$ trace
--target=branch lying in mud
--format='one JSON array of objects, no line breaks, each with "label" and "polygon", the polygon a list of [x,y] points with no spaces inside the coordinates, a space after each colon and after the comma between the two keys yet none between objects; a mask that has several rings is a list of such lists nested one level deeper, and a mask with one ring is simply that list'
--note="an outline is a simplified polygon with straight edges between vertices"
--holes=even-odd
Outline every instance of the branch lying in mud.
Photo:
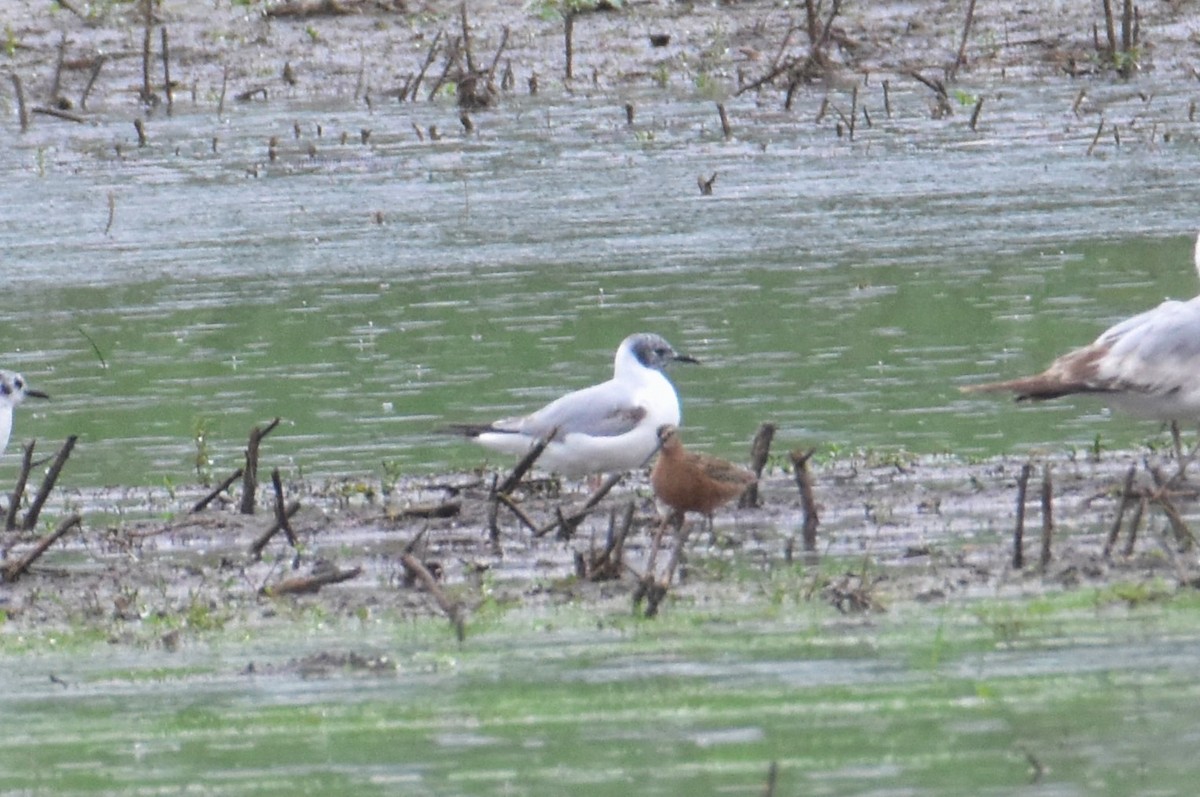
[{"label": "branch lying in mud", "polygon": [[425,590],[432,596],[439,607],[450,621],[455,630],[456,636],[460,644],[465,638],[465,630],[462,607],[459,603],[450,599],[441,588],[437,581],[424,564],[411,553],[407,551],[400,556],[401,563],[407,573],[422,585]]},{"label": "branch lying in mud", "polygon": [[72,514],[63,520],[54,531],[44,536],[30,552],[17,561],[0,566],[5,581],[10,583],[15,581],[28,570],[31,565],[52,545],[71,529],[80,525],[82,519],[79,514]]},{"label": "branch lying in mud", "polygon": [[273,585],[263,586],[260,591],[260,596],[275,597],[286,594],[312,594],[317,592],[325,585],[347,581],[360,575],[363,569],[360,565],[343,571],[330,563],[320,563],[315,565],[311,575],[290,578]]}]

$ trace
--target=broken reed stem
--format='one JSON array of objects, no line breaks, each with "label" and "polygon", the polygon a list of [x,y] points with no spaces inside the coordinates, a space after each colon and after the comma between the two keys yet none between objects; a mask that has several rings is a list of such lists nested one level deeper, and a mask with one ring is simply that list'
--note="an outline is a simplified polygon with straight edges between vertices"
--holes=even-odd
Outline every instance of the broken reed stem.
[{"label": "broken reed stem", "polygon": [[1124,515],[1133,497],[1132,490],[1137,468],[1136,464],[1130,466],[1125,478],[1119,504],[1117,508],[1116,516],[1109,530],[1103,550],[1103,557],[1109,558],[1118,538]]},{"label": "broken reed stem", "polygon": [[718,102],[716,104],[721,124],[724,139],[728,141],[732,136],[731,126],[729,120],[726,109],[723,103]]},{"label": "broken reed stem", "polygon": [[495,73],[498,67],[499,62],[506,47],[510,34],[510,29],[507,25],[503,27],[501,40],[487,73],[487,79],[486,84],[489,88],[494,86]]},{"label": "broken reed stem", "polygon": [[17,101],[20,126],[20,131],[23,133],[27,131],[29,126],[29,115],[22,82],[19,76],[15,72],[10,75]]},{"label": "broken reed stem", "polygon": [[418,581],[432,597],[454,627],[457,639],[461,643],[465,638],[465,631],[461,605],[455,601],[450,600],[430,572],[413,554],[406,552],[400,556],[402,566],[407,572]]},{"label": "broken reed stem", "polygon": [[61,77],[67,46],[67,36],[65,30],[61,35],[60,41],[57,50],[57,60],[50,93],[51,102],[57,104],[60,95],[61,81]]},{"label": "broken reed stem", "polygon": [[978,121],[984,102],[984,97],[980,96],[977,100],[970,118],[969,126],[972,131],[976,131]]},{"label": "broken reed stem", "polygon": [[[427,53],[426,58],[412,84],[405,93],[410,101],[415,101],[418,93],[419,87],[428,69],[432,64],[436,56],[444,31],[445,30],[439,29]],[[402,101],[406,96],[401,96]]]},{"label": "broken reed stem", "polygon": [[1028,483],[1032,468],[1031,463],[1024,463],[1017,481],[1016,521],[1013,539],[1013,568],[1018,570],[1022,568],[1024,563],[1023,552],[1023,540],[1025,513],[1025,503]]},{"label": "broken reed stem", "polygon": [[738,508],[753,508],[759,506],[757,479],[761,478],[762,472],[769,457],[770,447],[777,428],[775,424],[768,422],[764,422],[760,426],[752,442],[750,457],[750,468],[756,476],[756,481],[749,486],[739,499]]},{"label": "broken reed stem", "polygon": [[227,91],[229,69],[227,65],[223,66],[222,81],[217,110],[218,118],[223,114],[223,109]]},{"label": "broken reed stem", "polygon": [[1086,152],[1086,156],[1091,156],[1097,145],[1104,128],[1104,118],[1101,116],[1097,129],[1089,146]]},{"label": "broken reed stem", "polygon": [[141,91],[141,99],[143,103],[150,104],[152,94],[150,72],[152,44],[153,14],[153,0],[143,0],[144,22],[142,56],[142,67],[143,83]]},{"label": "broken reed stem", "polygon": [[167,29],[164,25],[160,32],[160,36],[162,53],[161,53],[163,68],[164,91],[167,103],[167,112],[169,116],[172,113],[173,107],[173,95],[169,63],[169,38]]},{"label": "broken reed stem", "polygon": [[87,82],[80,98],[80,108],[87,111],[87,100],[105,62],[106,58],[104,55],[98,55],[94,62]]},{"label": "broken reed stem", "polygon": [[214,489],[192,507],[189,513],[197,513],[202,511],[218,496],[225,491],[239,478],[243,475],[243,468],[238,468]]},{"label": "broken reed stem", "polygon": [[1044,466],[1041,495],[1042,526],[1041,545],[1039,560],[1039,570],[1044,573],[1051,561],[1051,552],[1052,538],[1054,526],[1052,508],[1052,467],[1048,464]]},{"label": "broken reed stem", "polygon": [[71,529],[81,524],[82,517],[76,512],[66,518],[50,533],[44,536],[30,552],[20,559],[3,567],[4,581],[10,583],[15,581],[51,546]]},{"label": "broken reed stem", "polygon": [[777,782],[778,770],[778,765],[776,761],[772,761],[768,767],[767,781],[764,788],[763,797],[774,797]]},{"label": "broken reed stem", "polygon": [[889,81],[886,79],[882,81],[882,87],[885,112],[886,116],[890,119],[892,116],[892,111],[890,101],[890,86]]},{"label": "broken reed stem", "polygon": [[496,500],[510,510],[532,533],[536,534],[538,530],[538,526],[532,520],[526,512],[507,493],[497,492],[495,495]]},{"label": "broken reed stem", "polygon": [[471,47],[471,37],[466,0],[464,0],[460,5],[460,18],[462,33],[462,46],[465,58],[468,73],[473,74],[476,72]]},{"label": "broken reed stem", "polygon": [[496,490],[497,493],[508,494],[518,485],[526,473],[534,464],[557,434],[557,426],[535,443]]},{"label": "broken reed stem", "polygon": [[133,123],[137,134],[139,147],[145,147],[148,141],[145,128],[145,125],[142,119],[136,118]]},{"label": "broken reed stem", "polygon": [[619,526],[610,522],[609,533],[606,540],[606,545],[599,558],[593,563],[592,570],[594,575],[600,568],[606,566],[611,573],[619,574],[622,562],[624,543],[631,528],[635,514],[636,504],[632,500],[627,503]]},{"label": "broken reed stem", "polygon": [[858,87],[856,83],[852,89],[852,101],[848,124],[849,140],[853,142],[856,122],[858,103]]},{"label": "broken reed stem", "polygon": [[[280,530],[281,526],[277,519],[260,537],[253,541],[248,550],[251,555],[256,558],[261,558],[261,554],[267,544],[274,535]],[[299,511],[300,507],[300,501],[293,501],[287,508],[285,514],[289,519]]]},{"label": "broken reed stem", "polygon": [[976,4],[976,0],[969,0],[963,29],[955,61],[952,65],[947,75],[948,81],[954,81],[958,67],[966,63],[965,52],[973,20]]},{"label": "broken reed stem", "polygon": [[275,497],[275,510],[276,522],[285,533],[289,543],[294,548],[298,546],[297,538],[290,524],[286,508],[280,472],[278,468],[273,468],[271,474],[273,489]]},{"label": "broken reed stem", "polygon": [[567,10],[564,14],[564,36],[565,58],[565,76],[568,81],[573,79],[573,32],[576,14],[575,10]]},{"label": "broken reed stem", "polygon": [[248,444],[245,453],[245,465],[243,475],[243,492],[240,504],[240,510],[241,514],[253,515],[255,510],[255,495],[258,481],[257,474],[259,451],[261,441],[277,427],[281,419],[277,417],[265,427],[255,426],[250,432]]},{"label": "broken reed stem", "polygon": [[1143,495],[1140,499],[1135,507],[1134,513],[1129,522],[1129,533],[1123,551],[1124,556],[1128,557],[1132,555],[1135,546],[1141,523],[1142,518],[1148,505],[1148,499]]},{"label": "broken reed stem", "polygon": [[57,453],[26,513],[22,526],[23,530],[31,530],[36,527],[38,517],[78,439],[78,435],[70,435]]},{"label": "broken reed stem", "polygon": [[819,516],[813,490],[811,474],[808,467],[809,461],[815,452],[816,448],[812,448],[807,451],[794,450],[788,454],[793,467],[794,477],[800,492],[803,516],[802,535],[803,549],[808,552],[816,551],[817,531],[819,524]]},{"label": "broken reed stem", "polygon": [[566,515],[558,508],[555,521],[541,528],[534,534],[535,538],[540,538],[555,529],[560,529],[559,538],[568,539],[581,522],[585,519],[590,512],[624,477],[624,472],[612,473],[608,478],[584,503],[578,510]]},{"label": "broken reed stem", "polygon": [[36,445],[36,440],[32,440],[28,443],[23,445],[22,463],[15,486],[11,495],[7,511],[5,529],[11,531],[17,529],[17,515],[32,466],[33,453]]},{"label": "broken reed stem", "polygon": [[1110,62],[1114,62],[1117,48],[1114,14],[1112,4],[1112,0],[1102,0],[1105,21],[1105,25],[1107,40],[1107,55]]}]

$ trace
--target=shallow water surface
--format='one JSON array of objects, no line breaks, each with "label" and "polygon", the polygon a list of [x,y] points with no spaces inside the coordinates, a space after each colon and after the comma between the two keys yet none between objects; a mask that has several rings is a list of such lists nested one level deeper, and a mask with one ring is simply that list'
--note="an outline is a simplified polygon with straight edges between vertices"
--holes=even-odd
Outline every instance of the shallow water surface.
[{"label": "shallow water surface", "polygon": [[[0,789],[25,793],[117,794],[187,785],[208,793],[466,794],[599,794],[759,793],[772,760],[779,766],[779,793],[848,794],[1125,794],[1186,789],[1195,724],[1177,701],[1194,688],[1191,667],[1200,638],[1177,609],[1104,610],[1096,614],[1018,610],[1022,630],[1001,632],[985,615],[946,609],[935,627],[893,615],[842,621],[812,603],[764,624],[726,609],[720,615],[677,607],[670,618],[647,624],[625,619],[600,629],[570,609],[521,620],[512,615],[459,648],[443,625],[425,622],[407,630],[369,624],[356,628],[312,628],[306,639],[260,638],[231,647],[193,635],[179,652],[30,653],[0,700],[7,722],[22,731],[0,740]],[[1103,661],[1094,656],[1097,634],[1106,639]]]},{"label": "shallow water surface", "polygon": [[[476,134],[459,134],[451,106],[359,110],[232,106],[221,120],[204,107],[149,121],[151,144],[140,150],[125,125],[40,125],[0,153],[11,205],[0,224],[8,282],[6,362],[55,395],[52,404],[24,408],[15,435],[50,440],[82,434],[70,477],[80,483],[189,481],[198,452],[223,470],[236,466],[248,427],[278,415],[286,421],[265,452],[288,471],[320,476],[378,471],[384,461],[401,472],[422,473],[480,463],[480,450],[431,434],[441,423],[527,411],[564,391],[606,378],[615,346],[629,331],[656,330],[706,364],[673,372],[683,400],[687,440],[738,457],[761,420],[780,424],[782,444],[980,454],[1105,442],[1133,444],[1158,430],[1130,419],[1107,421],[1088,403],[1017,411],[1001,398],[961,398],[958,383],[1037,370],[1067,346],[1087,342],[1109,323],[1162,300],[1196,293],[1190,254],[1199,148],[1182,118],[1185,97],[1146,82],[1151,101],[1099,84],[1090,91],[1111,122],[1128,124],[1120,146],[1106,139],[1088,156],[1095,120],[1069,114],[1075,87],[969,86],[990,98],[978,133],[960,116],[931,121],[923,94],[893,86],[893,117],[887,120],[871,85],[860,95],[876,121],[849,140],[814,118],[823,93],[807,93],[792,114],[731,102],[736,137],[723,141],[710,101],[663,92],[637,94],[638,121],[629,128],[622,112],[588,96],[513,97],[501,111],[478,114]],[[417,140],[412,123],[449,131],[440,141]],[[702,198],[695,177],[716,171],[715,195]],[[270,136],[281,139],[277,161],[265,157]]]}]

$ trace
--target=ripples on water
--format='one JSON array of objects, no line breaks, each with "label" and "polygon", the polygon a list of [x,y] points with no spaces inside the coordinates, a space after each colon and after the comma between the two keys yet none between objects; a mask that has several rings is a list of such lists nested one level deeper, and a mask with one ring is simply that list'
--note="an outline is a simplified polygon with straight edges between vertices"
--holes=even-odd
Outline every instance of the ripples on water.
[{"label": "ripples on water", "polygon": [[[477,135],[462,137],[453,107],[278,111],[239,105],[220,123],[208,111],[150,120],[151,146],[139,150],[124,123],[84,128],[45,122],[0,155],[11,203],[0,225],[8,290],[5,360],[56,397],[18,419],[18,438],[84,435],[73,465],[77,482],[188,480],[196,428],[206,429],[218,470],[235,467],[249,426],[280,414],[287,422],[267,451],[293,471],[315,476],[377,472],[384,459],[413,474],[477,464],[480,450],[430,434],[440,423],[530,410],[564,391],[606,378],[617,342],[631,330],[657,330],[706,364],[673,372],[684,401],[688,441],[738,457],[761,420],[781,426],[780,444],[992,453],[1088,444],[1097,433],[1117,444],[1133,444],[1158,430],[1135,420],[1102,420],[1100,407],[1085,404],[1017,410],[1001,399],[959,397],[956,383],[1038,370],[1069,345],[1086,342],[1111,322],[1162,300],[1196,293],[1190,257],[1198,147],[1184,124],[1186,99],[1164,92],[1151,103],[1093,88],[1109,120],[1140,125],[1086,157],[1096,120],[1070,115],[1075,88],[1059,92],[990,86],[979,134],[968,131],[965,112],[943,121],[930,120],[923,93],[892,90],[894,118],[885,120],[877,86],[860,93],[876,121],[849,141],[813,120],[822,96],[811,93],[792,115],[729,102],[737,138],[725,143],[711,102],[656,94],[636,96],[639,123],[629,129],[622,110],[580,97],[518,97],[476,118]],[[412,122],[449,131],[441,141],[417,140]],[[718,172],[714,197],[700,197],[695,179]],[[280,138],[279,160],[267,161],[266,141]]]}]

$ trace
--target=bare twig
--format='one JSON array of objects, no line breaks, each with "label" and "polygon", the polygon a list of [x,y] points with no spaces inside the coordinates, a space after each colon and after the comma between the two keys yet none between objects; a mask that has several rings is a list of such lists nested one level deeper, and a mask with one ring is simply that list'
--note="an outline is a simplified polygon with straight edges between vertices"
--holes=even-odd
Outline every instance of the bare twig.
[{"label": "bare twig", "polygon": [[57,453],[25,515],[22,527],[25,531],[35,528],[41,511],[50,494],[78,439],[78,435],[70,435]]},{"label": "bare twig", "polygon": [[278,468],[273,468],[271,475],[275,501],[275,513],[276,521],[281,529],[285,532],[289,543],[294,548],[298,546],[298,542],[295,533],[291,527],[285,503],[284,495],[280,472]]},{"label": "bare twig", "polygon": [[256,426],[251,430],[247,447],[245,451],[245,464],[243,474],[243,491],[240,504],[240,513],[245,514],[254,514],[255,508],[255,495],[258,481],[257,476],[259,449],[262,440],[278,426],[281,419],[277,417],[265,427]]},{"label": "bare twig", "polygon": [[1022,467],[1017,483],[1016,521],[1014,530],[1013,545],[1013,557],[1012,562],[1014,569],[1021,569],[1024,563],[1023,552],[1023,541],[1025,510],[1025,502],[1028,482],[1032,469],[1031,463],[1024,463]]},{"label": "bare twig", "polygon": [[955,60],[948,71],[947,78],[950,81],[954,81],[959,66],[966,63],[965,51],[973,21],[976,4],[976,0],[969,0],[963,29],[960,43]]},{"label": "bare twig", "polygon": [[763,422],[760,426],[752,442],[750,456],[750,468],[756,476],[756,481],[751,483],[739,499],[738,508],[753,508],[759,506],[758,493],[758,481],[769,457],[771,443],[777,428],[775,424],[768,422]]},{"label": "bare twig", "polygon": [[10,499],[6,515],[5,529],[11,531],[17,529],[17,516],[22,498],[24,494],[29,475],[33,466],[32,459],[37,440],[32,440],[28,443],[23,445],[22,465]]},{"label": "bare twig", "polygon": [[[419,71],[412,83],[407,89],[406,93],[409,99],[415,101],[420,84],[433,61],[436,56],[444,31],[439,29],[433,40],[427,53],[426,58]],[[402,94],[401,99],[405,98]]]},{"label": "bare twig", "polygon": [[225,491],[239,478],[243,475],[243,468],[238,468],[220,484],[208,494],[194,505],[190,511],[192,513],[197,513],[202,511],[218,496]]},{"label": "bare twig", "polygon": [[2,570],[5,581],[10,583],[15,581],[28,570],[31,565],[52,545],[71,529],[79,525],[82,521],[80,514],[72,514],[66,518],[51,532],[43,537],[31,551],[19,560],[2,566]]},{"label": "bare twig", "polygon": [[788,455],[793,467],[793,474],[800,492],[803,514],[802,537],[804,551],[811,552],[816,550],[816,535],[819,524],[819,516],[813,490],[812,480],[808,464],[816,449],[811,447],[808,451],[794,450]]},{"label": "bare twig", "polygon": [[[258,558],[271,538],[280,530],[281,524],[277,519],[262,535],[253,542],[248,550],[252,556]],[[300,502],[294,500],[287,508],[285,514],[289,519],[299,511],[300,507]]]},{"label": "bare twig", "polygon": [[104,64],[107,56],[99,55],[95,59],[87,82],[80,98],[80,108],[87,111],[87,100]]},{"label": "bare twig", "polygon": [[161,54],[163,67],[164,92],[166,97],[168,115],[172,113],[173,109],[173,92],[170,74],[169,57],[169,38],[167,29],[164,25],[160,32],[160,36],[162,52]]},{"label": "bare twig", "polygon": [[29,116],[22,82],[19,75],[14,72],[10,75],[17,101],[20,126],[21,133],[27,132],[29,125]]},{"label": "bare twig", "polygon": [[1042,527],[1041,546],[1039,560],[1039,571],[1044,572],[1050,564],[1052,539],[1054,526],[1052,508],[1053,493],[1052,486],[1051,466],[1047,463],[1043,469],[1043,477],[1041,495]]},{"label": "bare twig", "polygon": [[465,630],[462,606],[448,597],[424,564],[411,553],[405,552],[400,556],[401,563],[405,570],[420,583],[432,597],[454,627],[457,638],[460,643],[465,639]]},{"label": "bare twig", "polygon": [[1118,538],[1123,519],[1127,508],[1133,499],[1133,485],[1137,468],[1136,464],[1131,466],[1127,472],[1123,486],[1121,497],[1113,523],[1110,528],[1103,550],[1103,555],[1106,559],[1110,556]]}]

